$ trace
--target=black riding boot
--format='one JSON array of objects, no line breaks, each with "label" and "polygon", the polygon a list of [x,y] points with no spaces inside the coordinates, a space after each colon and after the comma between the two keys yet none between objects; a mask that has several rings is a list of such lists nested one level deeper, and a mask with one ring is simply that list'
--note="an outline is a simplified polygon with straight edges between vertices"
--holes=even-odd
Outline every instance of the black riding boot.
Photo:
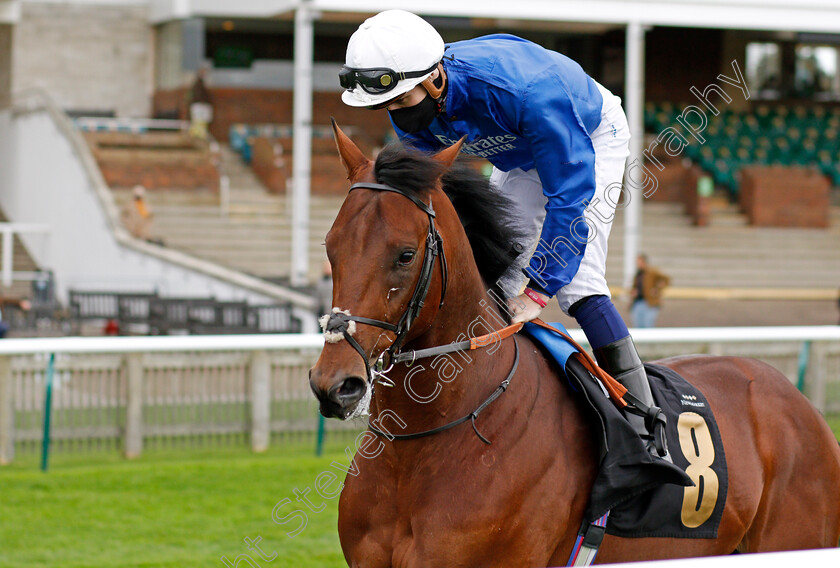
[{"label": "black riding boot", "polygon": [[641,360],[636,349],[631,336],[628,336],[595,350],[596,362],[628,390],[630,394],[648,408],[645,416],[624,412],[629,422],[646,443],[648,450],[652,455],[671,461],[667,448],[664,429],[665,423],[665,418],[660,409],[655,406],[648,379]]}]

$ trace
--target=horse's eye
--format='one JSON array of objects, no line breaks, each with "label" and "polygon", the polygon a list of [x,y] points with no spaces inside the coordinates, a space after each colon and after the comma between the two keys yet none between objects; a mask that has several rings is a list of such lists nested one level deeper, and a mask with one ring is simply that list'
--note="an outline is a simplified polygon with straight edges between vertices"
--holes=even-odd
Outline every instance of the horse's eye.
[{"label": "horse's eye", "polygon": [[416,252],[414,251],[404,251],[399,255],[398,262],[399,266],[407,266],[411,265],[414,260]]}]

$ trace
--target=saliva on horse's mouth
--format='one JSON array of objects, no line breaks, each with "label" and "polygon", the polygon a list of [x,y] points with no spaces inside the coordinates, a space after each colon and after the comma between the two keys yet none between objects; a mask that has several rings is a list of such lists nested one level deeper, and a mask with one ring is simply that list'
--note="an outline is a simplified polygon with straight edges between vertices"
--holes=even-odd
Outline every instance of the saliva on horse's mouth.
[{"label": "saliva on horse's mouth", "polygon": [[335,418],[344,421],[368,415],[373,390],[367,382],[365,384],[366,389],[364,394],[352,407],[346,408],[341,407],[333,401],[327,398],[320,400],[319,409],[320,414],[326,418]]},{"label": "saliva on horse's mouth", "polygon": [[373,389],[370,383],[366,381],[365,384],[365,392],[361,399],[360,398],[352,409],[346,409],[345,415],[341,420],[348,420],[369,415],[369,409],[373,391]]}]

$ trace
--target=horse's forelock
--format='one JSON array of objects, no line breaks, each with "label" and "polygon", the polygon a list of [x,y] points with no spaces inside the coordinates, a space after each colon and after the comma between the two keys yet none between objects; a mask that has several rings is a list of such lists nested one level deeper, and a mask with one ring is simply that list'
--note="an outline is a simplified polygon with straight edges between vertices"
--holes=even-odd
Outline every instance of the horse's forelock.
[{"label": "horse's forelock", "polygon": [[444,170],[444,166],[430,156],[421,152],[407,149],[399,144],[390,144],[381,150],[374,165],[374,173],[376,181],[416,195],[420,197],[427,196],[436,185]]},{"label": "horse's forelock", "polygon": [[453,205],[469,240],[477,267],[485,283],[499,295],[503,295],[498,282],[513,264],[512,248],[515,243],[526,245],[526,232],[515,215],[515,207],[509,199],[491,187],[489,180],[479,172],[459,161],[448,170],[430,155],[396,144],[392,144],[385,147],[377,157],[374,168],[376,181],[425,198],[439,182]]}]

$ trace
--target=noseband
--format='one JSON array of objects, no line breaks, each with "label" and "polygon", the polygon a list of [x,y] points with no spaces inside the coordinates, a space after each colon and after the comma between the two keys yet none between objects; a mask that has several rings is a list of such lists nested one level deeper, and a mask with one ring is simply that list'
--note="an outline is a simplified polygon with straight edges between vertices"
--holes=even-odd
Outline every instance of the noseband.
[{"label": "noseband", "polygon": [[[448,277],[448,271],[442,239],[434,224],[435,214],[430,200],[428,205],[410,193],[388,185],[373,183],[356,183],[351,186],[350,191],[357,189],[368,189],[396,193],[410,200],[427,215],[429,223],[426,239],[426,244],[421,271],[412,296],[406,309],[396,324],[374,319],[351,315],[334,311],[330,314],[324,328],[324,332],[340,333],[361,356],[365,365],[368,380],[373,383],[375,379],[369,364],[369,357],[349,332],[349,322],[355,322],[380,328],[397,334],[394,342],[379,358],[378,365],[382,365],[384,354],[388,354],[390,364],[395,361],[411,327],[422,309],[431,284],[436,258],[440,255],[441,263],[442,288],[439,308],[443,306]],[[383,380],[383,372],[377,372],[376,376]]]}]

